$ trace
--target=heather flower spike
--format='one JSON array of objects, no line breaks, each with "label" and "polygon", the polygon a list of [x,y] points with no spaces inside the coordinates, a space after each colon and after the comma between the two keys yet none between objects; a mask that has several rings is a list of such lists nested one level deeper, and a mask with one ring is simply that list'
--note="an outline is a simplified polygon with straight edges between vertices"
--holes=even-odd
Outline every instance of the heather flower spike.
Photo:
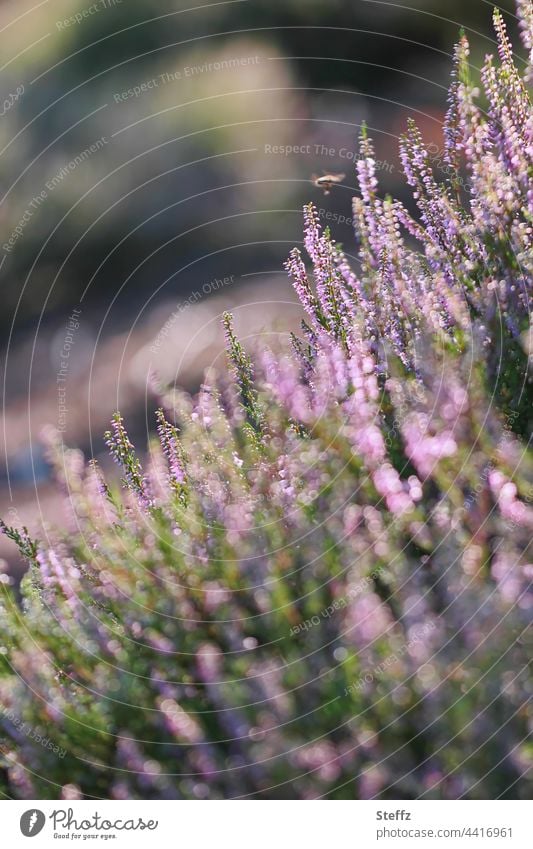
[{"label": "heather flower spike", "polygon": [[8,526],[4,521],[0,520],[0,532],[13,541],[17,546],[22,556],[29,561],[35,560],[38,548],[37,542],[30,537],[27,527],[23,526],[20,530],[11,526]]},{"label": "heather flower spike", "polygon": [[264,423],[256,389],[254,385],[254,373],[251,360],[246,354],[241,344],[235,336],[233,329],[233,320],[231,315],[226,312],[223,317],[227,345],[228,357],[234,372],[235,378],[240,391],[242,405],[246,413],[249,424],[257,432],[261,431]]},{"label": "heather flower spike", "polygon": [[169,477],[169,482],[171,487],[181,500],[186,504],[186,496],[187,490],[186,485],[187,477],[186,473],[184,452],[179,437],[177,428],[169,423],[166,419],[163,410],[157,410],[158,432],[162,449],[168,461]]},{"label": "heather flower spike", "polygon": [[115,462],[122,468],[124,475],[123,481],[126,487],[136,495],[143,506],[149,506],[151,502],[147,492],[147,484],[143,475],[141,463],[135,454],[135,450],[124,427],[122,418],[118,412],[113,417],[111,425],[112,429],[104,434],[105,441]]}]

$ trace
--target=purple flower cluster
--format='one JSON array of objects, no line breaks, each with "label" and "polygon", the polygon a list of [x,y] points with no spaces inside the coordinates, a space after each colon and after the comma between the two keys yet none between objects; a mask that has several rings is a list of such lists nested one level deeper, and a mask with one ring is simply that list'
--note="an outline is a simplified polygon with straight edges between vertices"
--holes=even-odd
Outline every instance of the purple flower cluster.
[{"label": "purple flower cluster", "polygon": [[[500,13],[494,14],[499,58],[487,58],[482,73],[486,112],[470,75],[466,37],[457,47],[444,132],[447,176],[436,175],[421,134],[412,121],[401,143],[401,159],[419,211],[413,216],[399,201],[380,197],[372,143],[363,129],[357,168],[361,195],[353,200],[359,255],[357,274],[328,232],[321,229],[314,205],[304,207],[306,263],[295,249],[286,265],[305,315],[300,336],[284,354],[263,348],[247,353],[234,334],[231,316],[225,315],[228,373],[208,375],[196,399],[174,392],[165,397],[144,471],[118,414],[105,440],[123,475],[121,488],[106,483],[95,462],[86,467],[52,438],[51,448],[75,527],[45,543],[2,525],[30,564],[22,585],[22,608],[5,579],[0,628],[0,699],[38,731],[50,728],[66,756],[59,759],[1,719],[0,787],[16,798],[458,798],[530,798],[532,789],[530,642],[532,610],[533,460],[527,446],[531,413],[529,316],[533,267],[532,234],[533,113],[527,89],[532,64],[519,74]],[[531,52],[533,40],[532,2],[520,0],[518,9],[524,45]]]}]

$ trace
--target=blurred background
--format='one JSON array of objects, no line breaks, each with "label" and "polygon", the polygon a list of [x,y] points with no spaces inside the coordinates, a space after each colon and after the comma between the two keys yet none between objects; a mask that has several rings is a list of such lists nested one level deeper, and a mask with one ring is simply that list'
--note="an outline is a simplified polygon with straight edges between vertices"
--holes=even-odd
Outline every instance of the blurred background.
[{"label": "blurred background", "polygon": [[[194,391],[206,366],[223,362],[219,315],[227,307],[235,311],[237,331],[244,340],[260,333],[282,334],[298,324],[300,313],[282,267],[289,250],[302,240],[301,206],[312,199],[350,256],[355,249],[350,222],[358,131],[365,120],[376,145],[382,190],[405,198],[396,147],[408,115],[414,115],[427,140],[439,151],[453,45],[462,26],[471,40],[474,67],[494,48],[490,3],[479,0],[413,0],[402,4],[377,0],[104,0],[3,0],[0,4],[0,30],[2,65],[0,109],[1,275],[3,308],[0,313],[4,427],[0,460],[0,514],[11,524],[61,520],[40,441],[44,424],[59,426],[65,442],[99,458],[103,452],[102,434],[113,411],[119,406],[135,441],[144,448],[155,405],[154,383],[176,382]],[[346,178],[328,197],[310,183],[310,176],[342,171]],[[513,2],[500,3],[515,39]],[[15,553],[2,537],[0,554],[11,561]]]}]

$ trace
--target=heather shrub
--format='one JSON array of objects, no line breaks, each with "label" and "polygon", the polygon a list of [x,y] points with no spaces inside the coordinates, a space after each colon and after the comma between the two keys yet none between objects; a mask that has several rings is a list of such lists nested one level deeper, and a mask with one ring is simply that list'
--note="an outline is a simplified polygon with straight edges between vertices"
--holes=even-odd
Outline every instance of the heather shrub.
[{"label": "heather shrub", "polygon": [[[68,532],[44,530],[34,538],[26,531],[3,526],[29,562],[19,596],[4,575],[1,626],[2,790],[15,798],[529,798],[533,789],[530,692],[533,462],[527,446],[531,423],[530,338],[533,117],[527,88],[532,56],[523,73],[517,69],[502,18],[495,14],[499,58],[487,58],[481,74],[482,94],[470,76],[466,37],[457,46],[444,133],[446,169],[436,169],[414,122],[401,142],[401,158],[418,212],[379,194],[371,141],[363,130],[357,167],[361,194],[353,201],[359,259],[353,270],[310,204],[304,209],[306,263],[295,248],[286,265],[307,317],[290,350],[243,349],[226,314],[228,371],[208,374],[196,399],[171,388],[162,395],[156,434],[141,464],[118,414],[105,438],[123,476],[120,488],[105,481],[101,470],[49,434],[49,454],[72,518]],[[533,13],[530,1],[517,4],[525,48],[533,47]]]}]

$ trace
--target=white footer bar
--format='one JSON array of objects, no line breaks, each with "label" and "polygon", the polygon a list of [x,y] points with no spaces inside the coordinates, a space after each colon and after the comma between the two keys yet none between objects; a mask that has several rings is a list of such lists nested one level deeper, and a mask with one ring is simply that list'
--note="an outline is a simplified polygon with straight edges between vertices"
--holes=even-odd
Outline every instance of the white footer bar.
[{"label": "white footer bar", "polygon": [[161,849],[274,849],[349,849],[366,849],[370,847],[424,849],[491,847],[495,849],[531,849],[533,845],[533,803],[509,801],[442,801],[398,802],[352,801],[330,802],[317,800],[301,802],[281,801],[107,801],[35,802],[4,801],[2,809],[2,845],[9,848],[22,846],[35,848],[68,845],[112,846],[116,848],[157,846]]}]

